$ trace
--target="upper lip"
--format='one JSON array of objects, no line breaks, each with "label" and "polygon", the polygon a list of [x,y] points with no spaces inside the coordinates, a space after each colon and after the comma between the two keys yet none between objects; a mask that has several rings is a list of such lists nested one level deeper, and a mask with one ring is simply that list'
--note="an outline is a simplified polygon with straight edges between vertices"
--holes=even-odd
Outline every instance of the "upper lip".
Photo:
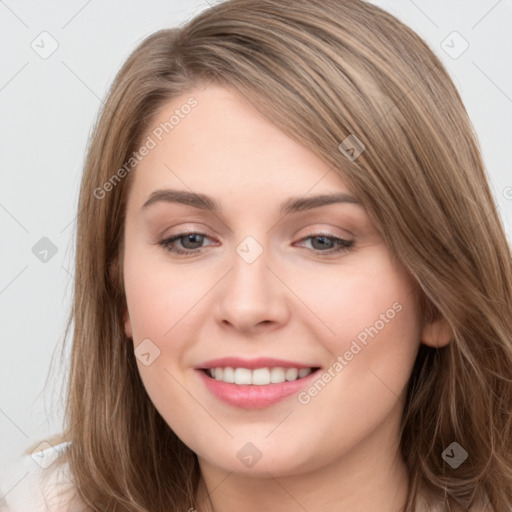
[{"label": "upper lip", "polygon": [[237,357],[224,357],[203,362],[196,367],[196,369],[206,369],[228,367],[253,369],[267,367],[302,368],[319,368],[319,365],[312,364],[312,365],[287,360],[264,357],[253,359],[244,359]]}]

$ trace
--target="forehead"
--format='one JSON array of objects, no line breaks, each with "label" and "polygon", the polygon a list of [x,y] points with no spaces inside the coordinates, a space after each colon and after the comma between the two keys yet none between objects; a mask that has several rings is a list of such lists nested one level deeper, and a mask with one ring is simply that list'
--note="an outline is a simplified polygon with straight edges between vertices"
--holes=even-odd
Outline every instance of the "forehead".
[{"label": "forehead", "polygon": [[329,164],[322,160],[310,150],[285,134],[270,121],[264,117],[234,88],[211,86],[205,89],[195,89],[168,102],[160,108],[142,139],[153,146],[136,166],[132,190],[135,201],[140,207],[154,191],[169,188],[199,194],[203,192],[227,200],[232,200],[241,195],[247,200],[255,201],[273,198],[277,200],[294,195],[337,193],[350,194],[349,190]]}]

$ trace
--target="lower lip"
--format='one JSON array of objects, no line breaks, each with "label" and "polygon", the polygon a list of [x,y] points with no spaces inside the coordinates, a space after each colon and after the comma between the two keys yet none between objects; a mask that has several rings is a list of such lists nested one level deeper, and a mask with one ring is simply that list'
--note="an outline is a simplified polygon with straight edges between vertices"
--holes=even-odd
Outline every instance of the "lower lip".
[{"label": "lower lip", "polygon": [[318,370],[314,371],[307,376],[293,381],[288,381],[281,383],[262,385],[239,385],[216,380],[208,376],[201,370],[197,370],[209,391],[216,397],[230,405],[246,409],[258,409],[268,407],[298,392],[309,383],[318,372]]}]

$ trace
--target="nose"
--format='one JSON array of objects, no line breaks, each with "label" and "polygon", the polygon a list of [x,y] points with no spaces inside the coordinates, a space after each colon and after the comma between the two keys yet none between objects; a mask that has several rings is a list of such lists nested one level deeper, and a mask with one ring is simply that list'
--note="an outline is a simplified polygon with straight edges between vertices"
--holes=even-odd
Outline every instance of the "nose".
[{"label": "nose", "polygon": [[265,248],[252,262],[250,251],[256,250],[253,246],[247,254],[241,251],[234,254],[232,267],[220,284],[218,291],[220,299],[216,301],[215,317],[217,322],[225,328],[229,328],[246,334],[251,333],[255,334],[263,331],[276,329],[283,326],[289,318],[289,303],[287,299],[288,289],[274,268],[268,256],[268,252]]}]

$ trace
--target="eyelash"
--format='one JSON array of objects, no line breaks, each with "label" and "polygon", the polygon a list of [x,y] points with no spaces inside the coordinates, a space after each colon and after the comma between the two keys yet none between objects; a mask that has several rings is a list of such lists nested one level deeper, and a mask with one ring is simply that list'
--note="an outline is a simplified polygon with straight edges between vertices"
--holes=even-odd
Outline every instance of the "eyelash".
[{"label": "eyelash", "polygon": [[[176,241],[191,235],[198,235],[203,237],[210,238],[205,234],[193,231],[178,234],[172,237],[157,242],[158,245],[163,247],[167,251],[174,254],[191,256],[197,254],[203,248],[182,250],[172,245],[176,242]],[[300,242],[313,238],[325,238],[333,241],[339,246],[336,248],[332,248],[326,251],[322,251],[315,249],[309,249],[317,254],[324,255],[329,255],[337,253],[347,252],[353,247],[354,243],[352,240],[347,240],[327,234],[320,233],[314,234],[301,239]]]}]

